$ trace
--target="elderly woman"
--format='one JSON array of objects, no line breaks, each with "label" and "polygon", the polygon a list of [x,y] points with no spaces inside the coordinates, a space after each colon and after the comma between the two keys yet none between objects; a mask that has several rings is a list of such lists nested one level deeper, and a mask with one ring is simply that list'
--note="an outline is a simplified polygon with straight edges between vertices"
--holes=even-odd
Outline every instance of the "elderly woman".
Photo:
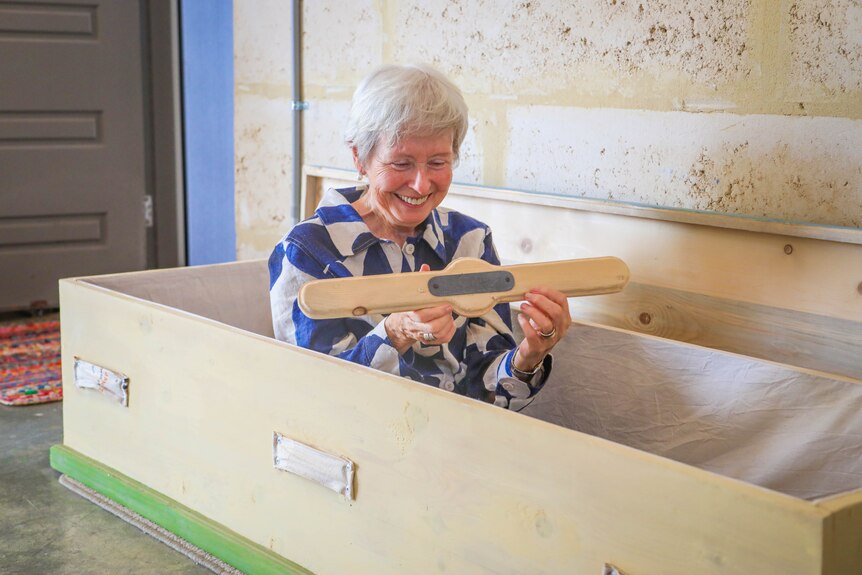
[{"label": "elderly woman", "polygon": [[314,216],[296,225],[275,248],[269,260],[271,305],[276,338],[514,410],[526,406],[543,386],[551,370],[552,359],[548,352],[563,337],[571,322],[565,295],[552,289],[538,289],[527,294],[518,319],[525,336],[519,346],[512,337],[509,304],[499,304],[481,318],[456,317],[448,304],[407,312],[329,320],[312,320],[302,313],[296,299],[301,286],[312,279],[441,270],[457,257],[470,256],[500,265],[488,226],[470,217],[440,206],[452,182],[452,174],[467,127],[467,107],[458,88],[433,68],[422,66],[385,66],[365,78],[354,93],[346,139],[361,179],[367,177],[367,185],[327,191]]}]

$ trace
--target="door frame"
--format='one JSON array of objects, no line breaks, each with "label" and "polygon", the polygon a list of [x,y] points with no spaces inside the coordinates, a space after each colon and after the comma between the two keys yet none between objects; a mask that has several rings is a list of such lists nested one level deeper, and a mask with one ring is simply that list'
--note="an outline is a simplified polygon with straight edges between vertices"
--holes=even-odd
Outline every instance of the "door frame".
[{"label": "door frame", "polygon": [[236,237],[234,183],[233,0],[141,0],[144,71],[147,166],[147,185],[154,209],[153,226],[147,229],[147,268],[160,268],[236,261]]},{"label": "door frame", "polygon": [[153,224],[147,230],[147,268],[161,268],[183,266],[187,264],[186,247],[186,222],[182,116],[179,0],[143,0],[141,4],[141,18],[144,43],[142,55],[144,72],[147,181],[148,195],[152,198]]}]

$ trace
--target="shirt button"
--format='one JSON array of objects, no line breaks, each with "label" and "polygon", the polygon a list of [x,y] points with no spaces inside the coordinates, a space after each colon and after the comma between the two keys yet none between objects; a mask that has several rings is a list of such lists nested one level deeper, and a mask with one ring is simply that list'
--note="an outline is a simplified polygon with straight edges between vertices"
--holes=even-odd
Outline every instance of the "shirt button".
[{"label": "shirt button", "polygon": [[449,391],[453,391],[454,389],[454,383],[450,381],[445,381],[442,386],[445,390]]},{"label": "shirt button", "polygon": [[512,391],[514,387],[515,386],[511,383],[508,382],[504,383],[503,382],[502,387],[507,391]]},{"label": "shirt button", "polygon": [[412,255],[413,254],[415,250],[415,246],[412,244],[410,244],[409,243],[405,245],[404,250],[408,255]]}]

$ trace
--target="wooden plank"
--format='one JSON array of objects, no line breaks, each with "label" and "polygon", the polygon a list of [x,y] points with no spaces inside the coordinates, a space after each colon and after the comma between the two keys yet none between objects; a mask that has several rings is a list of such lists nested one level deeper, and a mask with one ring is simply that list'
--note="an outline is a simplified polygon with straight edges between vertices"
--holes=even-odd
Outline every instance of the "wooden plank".
[{"label": "wooden plank", "polygon": [[183,539],[249,575],[313,575],[309,571],[238,535],[229,529],[174,501],[117,471],[62,445],[54,445],[50,451],[50,464],[53,469],[70,477],[173,533]]},{"label": "wooden plank", "polygon": [[[521,413],[692,465],[807,500],[860,487],[862,480],[857,462],[862,454],[851,430],[862,429],[862,421],[854,410],[862,392],[862,381],[777,364],[752,361],[750,355],[718,354],[701,346],[684,345],[654,336],[629,330],[587,325],[579,318],[555,349],[554,377],[534,402]],[[266,261],[259,260],[225,265],[197,267],[192,275],[186,270],[161,270],[101,277],[87,281],[265,335],[272,336],[266,293]],[[719,320],[729,314],[728,337],[745,330],[746,317],[757,312],[744,306],[733,313],[722,311]],[[694,336],[708,337],[700,331],[713,329],[712,321],[701,326],[697,312],[690,318],[682,314],[674,317],[670,325],[691,325]],[[777,447],[789,444],[817,444],[818,450],[805,450],[789,458]],[[781,412],[806,413],[805,418],[778,418],[790,424],[783,428],[768,415]],[[674,420],[673,441],[668,442],[662,426],[651,423]],[[619,411],[627,415],[605,425],[602,414]],[[682,422],[692,405],[705,407],[684,426]],[[813,430],[829,430],[833,421],[842,421],[840,428],[820,437]],[[708,444],[698,443],[703,427],[713,429]],[[751,455],[740,458],[725,458],[723,454],[744,449]],[[776,393],[762,393],[777,382],[791,382]],[[847,365],[851,365],[857,350],[847,346]],[[798,317],[800,330],[814,319]],[[674,397],[683,390],[685,402],[677,402]],[[647,304],[659,298],[654,294],[647,294]],[[622,305],[612,301],[611,312]],[[709,405],[723,405],[722,409],[709,409]],[[632,423],[638,415],[648,419]]]},{"label": "wooden plank", "polygon": [[[269,304],[269,274],[266,259],[198,266],[201,273],[190,279],[185,267],[147,270],[137,273],[107,274],[83,281],[141,298],[184,310],[194,314],[205,315],[223,323],[271,337],[273,333]],[[235,298],[225,301],[224,294],[236,294]],[[217,307],[212,304],[216,301],[222,302]],[[259,305],[249,305],[252,301]]]},{"label": "wooden plank", "polygon": [[824,573],[847,574],[857,574],[862,573],[862,490],[836,496],[819,501],[819,505],[829,513],[825,520],[824,527]]},{"label": "wooden plank", "polygon": [[[303,313],[314,319],[324,319],[408,311],[449,303],[455,312],[466,317],[477,317],[485,314],[497,304],[523,300],[527,292],[534,288],[544,286],[552,287],[571,297],[612,293],[620,291],[628,281],[629,273],[624,263],[617,258],[607,257],[497,267],[478,258],[462,257],[452,262],[443,270],[394,275],[390,274],[316,280],[307,283],[299,290],[298,301]],[[475,287],[482,275],[504,274],[496,288],[479,291],[461,291],[449,294],[436,293],[434,288],[445,285],[446,280],[464,279]]]},{"label": "wooden plank", "polygon": [[555,347],[552,379],[523,413],[559,425],[805,500],[816,500],[832,494],[859,490],[862,484],[862,411],[862,383],[775,363],[609,327],[573,322],[565,338]]},{"label": "wooden plank", "polygon": [[838,317],[829,317],[666,288],[631,282],[618,294],[568,300],[572,316],[576,319],[676,340],[847,377],[862,380],[862,362],[859,358],[859,351],[862,347],[862,323]]},{"label": "wooden plank", "polygon": [[[130,407],[118,408],[103,398],[68,385],[64,405],[64,444],[281,555],[319,573],[419,573],[430,565],[453,572],[599,573],[607,561],[630,573],[737,575],[763,572],[806,575],[821,574],[824,510],[809,503],[510,412],[460,396],[292,346],[203,318],[69,279],[61,284],[65,382],[71,382],[71,356],[120,369],[130,377]],[[347,457],[357,464],[356,500],[350,503],[311,482],[272,469],[272,431],[279,431],[317,448]],[[108,436],[123,436],[123,442],[103,441]]]},{"label": "wooden plank", "polygon": [[302,169],[301,214],[304,219],[312,216],[325,190],[323,181],[313,168],[304,165]]},{"label": "wooden plank", "polygon": [[[853,408],[862,400],[862,381],[772,362],[756,362],[747,354],[727,354],[630,330],[586,324],[578,319],[555,349],[554,378],[523,413],[547,421],[804,499],[813,499],[862,487],[862,451],[852,430],[862,430],[862,419]],[[194,313],[263,335],[272,335],[265,291],[266,260],[194,268],[194,273],[181,269],[102,276],[85,281]],[[712,324],[700,325],[696,310],[692,317],[674,317],[671,326],[691,324],[695,335]],[[781,332],[792,327],[779,323],[775,336],[782,347]],[[671,441],[665,433],[669,428],[655,422],[674,422]],[[817,445],[818,449],[795,452],[795,445]],[[727,453],[743,449],[749,455],[726,458]],[[858,350],[847,346],[848,366]],[[701,442],[703,429],[710,429],[709,442]],[[605,413],[626,413],[606,422]],[[769,392],[776,382],[783,382],[780,392]],[[731,334],[738,329],[731,320],[726,328]],[[742,317],[757,310],[734,310]],[[830,431],[835,421],[843,422],[839,428]],[[786,413],[776,421],[769,414]],[[518,340],[518,322],[513,322]],[[701,409],[694,417],[691,409]],[[656,295],[646,297],[649,304]],[[803,327],[809,318],[798,322]]]}]

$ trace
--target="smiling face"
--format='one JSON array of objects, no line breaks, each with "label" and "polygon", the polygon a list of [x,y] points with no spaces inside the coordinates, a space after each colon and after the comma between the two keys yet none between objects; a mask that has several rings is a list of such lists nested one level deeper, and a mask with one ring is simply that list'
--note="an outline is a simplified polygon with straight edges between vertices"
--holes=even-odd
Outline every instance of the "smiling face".
[{"label": "smiling face", "polygon": [[360,162],[355,147],[353,153],[357,169],[368,177],[369,189],[353,204],[372,232],[379,237],[395,241],[401,245],[406,238],[415,234],[416,229],[445,198],[452,180],[453,148],[453,135],[451,129],[433,135],[404,137],[393,146],[378,145],[364,166]]}]

